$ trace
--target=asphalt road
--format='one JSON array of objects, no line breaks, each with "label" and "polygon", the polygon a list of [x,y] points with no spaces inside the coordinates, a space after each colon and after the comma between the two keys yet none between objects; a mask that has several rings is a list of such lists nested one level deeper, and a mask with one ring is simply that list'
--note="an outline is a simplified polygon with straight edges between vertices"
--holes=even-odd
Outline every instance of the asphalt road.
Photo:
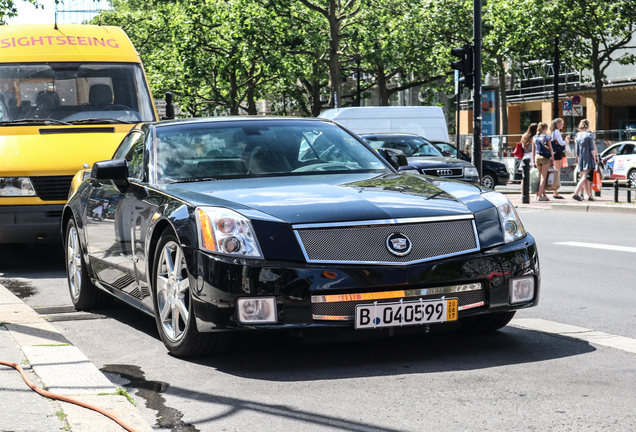
[{"label": "asphalt road", "polygon": [[[11,266],[0,271],[0,282],[22,296],[27,303],[51,318],[53,324],[115,382],[126,387],[138,403],[145,418],[159,430],[194,431],[397,431],[636,431],[636,353],[559,335],[511,326],[493,334],[476,336],[461,333],[401,334],[369,338],[370,333],[352,332],[345,335],[312,335],[299,343],[281,335],[237,338],[225,355],[188,361],[168,356],[158,336],[153,318],[120,304],[95,315],[65,313],[70,305],[61,248],[22,248],[13,252]],[[542,270],[541,301],[538,307],[518,312],[518,318],[573,325],[636,340],[636,285],[634,273],[636,227],[633,216],[585,213],[521,210],[526,228],[537,238]]]}]

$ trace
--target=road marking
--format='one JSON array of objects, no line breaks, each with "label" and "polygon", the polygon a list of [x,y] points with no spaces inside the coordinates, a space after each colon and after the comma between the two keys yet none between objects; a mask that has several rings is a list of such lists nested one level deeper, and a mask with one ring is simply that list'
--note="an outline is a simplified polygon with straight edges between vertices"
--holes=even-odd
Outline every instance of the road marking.
[{"label": "road marking", "polygon": [[510,324],[515,327],[547,333],[559,335],[586,341],[595,344],[613,348],[636,354],[636,339],[619,336],[580,327],[539,319],[520,319],[513,319]]},{"label": "road marking", "polygon": [[598,249],[628,252],[636,253],[636,247],[619,246],[613,245],[598,244],[594,243],[574,242],[557,242],[553,244],[560,245],[583,247]]}]

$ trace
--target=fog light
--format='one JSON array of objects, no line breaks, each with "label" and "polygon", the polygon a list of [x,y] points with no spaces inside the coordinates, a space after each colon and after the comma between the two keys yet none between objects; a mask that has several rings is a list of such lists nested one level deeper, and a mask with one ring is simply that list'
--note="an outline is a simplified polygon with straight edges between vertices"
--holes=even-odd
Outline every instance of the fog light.
[{"label": "fog light", "polygon": [[535,292],[535,280],[533,276],[525,276],[519,278],[511,279],[510,284],[510,303],[513,304],[521,303],[530,301],[534,298]]},{"label": "fog light", "polygon": [[276,323],[277,319],[276,302],[275,297],[266,297],[262,298],[241,298],[237,299],[238,320],[242,323],[250,323],[254,324],[263,323]]}]

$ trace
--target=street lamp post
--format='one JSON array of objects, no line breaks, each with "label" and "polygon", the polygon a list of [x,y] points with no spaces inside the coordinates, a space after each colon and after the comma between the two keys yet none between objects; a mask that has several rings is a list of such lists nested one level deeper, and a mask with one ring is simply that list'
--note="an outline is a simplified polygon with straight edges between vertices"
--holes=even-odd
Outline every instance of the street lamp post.
[{"label": "street lamp post", "polygon": [[559,106],[559,65],[560,61],[559,44],[559,37],[555,35],[555,50],[553,68],[554,72],[553,93],[553,119],[559,118],[560,107]]},{"label": "street lamp post", "polygon": [[482,39],[481,16],[481,0],[473,0],[474,14],[473,30],[474,38],[474,75],[473,98],[473,163],[477,170],[480,179],[482,175],[482,112],[481,73],[481,53]]}]

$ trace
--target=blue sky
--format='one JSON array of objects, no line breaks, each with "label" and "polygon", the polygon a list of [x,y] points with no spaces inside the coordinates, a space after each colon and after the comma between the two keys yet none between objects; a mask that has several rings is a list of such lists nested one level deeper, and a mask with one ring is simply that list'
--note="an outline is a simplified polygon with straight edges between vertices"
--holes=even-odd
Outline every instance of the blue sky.
[{"label": "blue sky", "polygon": [[[24,2],[20,0],[17,0],[18,16],[7,20],[8,24],[53,24],[55,21],[55,0],[39,0],[39,3],[44,6],[44,9],[35,9],[35,7],[29,3]],[[62,3],[59,8],[63,8]]]}]

